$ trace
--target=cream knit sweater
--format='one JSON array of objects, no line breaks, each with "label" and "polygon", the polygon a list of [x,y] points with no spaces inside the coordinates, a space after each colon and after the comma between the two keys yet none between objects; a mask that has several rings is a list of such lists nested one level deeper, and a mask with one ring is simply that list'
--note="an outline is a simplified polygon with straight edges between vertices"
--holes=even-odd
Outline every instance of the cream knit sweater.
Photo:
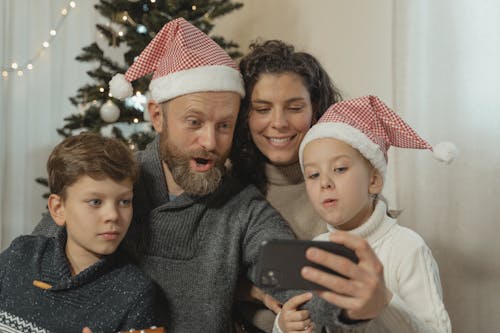
[{"label": "cream knit sweater", "polygon": [[[397,224],[395,220],[386,215],[386,204],[379,200],[371,217],[362,225],[350,232],[362,237],[368,241],[384,266],[384,278],[386,285],[393,294],[393,298],[380,315],[365,326],[357,329],[346,331],[340,328],[329,328],[326,332],[334,332],[407,333],[451,333],[451,325],[449,317],[442,300],[442,291],[438,266],[429,248],[421,237],[413,231]],[[315,240],[328,240],[328,233],[315,237]],[[328,229],[334,232],[334,228],[328,225]]]},{"label": "cream knit sweater", "polygon": [[[386,285],[393,294],[393,298],[379,316],[364,325],[347,330],[339,327],[331,327],[325,329],[327,333],[341,333],[345,332],[354,333],[451,333],[450,319],[442,301],[442,291],[437,264],[434,259],[430,250],[421,237],[412,230],[398,225],[394,219],[389,218],[386,214],[386,204],[379,200],[372,215],[364,224],[350,232],[360,236],[367,240],[384,266],[384,278]],[[329,233],[323,233],[313,240],[328,241]],[[281,333],[277,318],[272,333]],[[335,232],[334,228],[328,225],[330,231]]]}]

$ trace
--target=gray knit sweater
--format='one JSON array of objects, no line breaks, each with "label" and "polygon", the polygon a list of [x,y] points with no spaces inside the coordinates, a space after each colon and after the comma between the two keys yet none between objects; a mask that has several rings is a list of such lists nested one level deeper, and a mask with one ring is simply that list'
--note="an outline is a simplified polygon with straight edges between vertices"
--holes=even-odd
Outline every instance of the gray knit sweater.
[{"label": "gray knit sweater", "polygon": [[[84,326],[90,327],[94,333],[145,328],[162,323],[155,315],[155,296],[158,291],[151,280],[135,266],[130,264],[126,255],[120,250],[109,256],[104,257],[93,265],[72,277],[65,254],[66,234],[63,228],[56,238],[40,236],[22,236],[15,239],[7,250],[0,254],[0,332],[32,332],[36,333],[49,332],[81,332]],[[42,289],[33,284],[34,279],[51,285],[51,289]]]},{"label": "gray knit sweater", "polygon": [[[252,281],[260,244],[265,240],[274,239],[290,239],[295,238],[288,225],[275,209],[270,205],[255,187],[251,186],[244,188],[234,179],[227,177],[215,193],[200,198],[183,193],[174,200],[170,201],[161,162],[158,153],[159,142],[158,137],[145,149],[137,155],[141,165],[141,177],[134,189],[134,219],[125,241],[127,248],[137,255],[140,265],[153,279],[159,283],[166,295],[169,304],[167,312],[168,316],[167,331],[171,333],[208,332],[230,332],[233,324],[232,309],[237,281],[240,275],[244,275]],[[35,233],[48,233],[54,226],[47,221],[43,221],[35,229]],[[317,308],[328,313],[324,316],[329,318],[336,317],[332,312],[338,310],[323,304]]]}]

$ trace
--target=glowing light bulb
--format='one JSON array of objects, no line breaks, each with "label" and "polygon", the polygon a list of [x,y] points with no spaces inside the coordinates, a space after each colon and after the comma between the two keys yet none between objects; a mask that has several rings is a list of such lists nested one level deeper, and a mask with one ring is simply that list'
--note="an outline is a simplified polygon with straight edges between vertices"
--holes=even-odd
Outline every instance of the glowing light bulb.
[{"label": "glowing light bulb", "polygon": [[102,93],[104,92],[104,88],[102,87],[98,89],[100,90],[99,91]]},{"label": "glowing light bulb", "polygon": [[23,73],[24,74],[22,70],[18,70],[20,71],[17,71],[17,75],[21,77],[22,75],[23,77]]},{"label": "glowing light bulb", "polygon": [[30,70],[34,69],[33,68],[33,66],[31,63],[27,65],[27,69]]},{"label": "glowing light bulb", "polygon": [[127,21],[128,19],[128,18],[125,14],[122,18],[123,21]]},{"label": "glowing light bulb", "polygon": [[152,2],[150,3],[155,3],[157,1],[155,0],[149,0]]},{"label": "glowing light bulb", "polygon": [[121,38],[124,34],[123,31],[119,31],[118,34]]},{"label": "glowing light bulb", "polygon": [[108,93],[108,97],[112,97],[112,94],[110,93]]},{"label": "glowing light bulb", "polygon": [[8,73],[5,69],[3,72],[2,70],[2,77],[7,78],[9,74]]},{"label": "glowing light bulb", "polygon": [[44,48],[48,48],[50,45],[51,44],[47,41],[44,41],[42,44],[42,45]]},{"label": "glowing light bulb", "polygon": [[14,63],[11,64],[11,68],[13,69],[17,69],[18,68],[18,64],[14,62]]},{"label": "glowing light bulb", "polygon": [[50,30],[50,34],[51,36],[55,36],[57,34],[56,30]]},{"label": "glowing light bulb", "polygon": [[138,118],[134,118],[133,121],[134,123],[138,123],[139,121],[139,119]]},{"label": "glowing light bulb", "polygon": [[197,8],[196,5],[192,5],[192,10],[195,11],[196,11]]},{"label": "glowing light bulb", "polygon": [[69,4],[71,8],[75,8],[76,7],[76,3],[73,1],[72,0]]},{"label": "glowing light bulb", "polygon": [[61,11],[61,15],[66,16],[68,14],[68,10],[65,8],[64,7]]}]

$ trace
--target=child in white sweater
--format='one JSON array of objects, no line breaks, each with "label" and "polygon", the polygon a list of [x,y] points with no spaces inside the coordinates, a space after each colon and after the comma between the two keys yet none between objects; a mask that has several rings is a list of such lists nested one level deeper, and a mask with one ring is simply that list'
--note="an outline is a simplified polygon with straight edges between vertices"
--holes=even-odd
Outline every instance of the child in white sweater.
[{"label": "child in white sweater", "polygon": [[[390,146],[421,149],[433,149],[427,142],[418,136],[403,120],[375,96],[367,96],[333,104],[306,135],[300,146],[299,156],[309,198],[331,233],[341,230],[360,236],[368,242],[384,266],[385,293],[380,293],[384,307],[377,317],[348,332],[393,333],[418,332],[451,332],[451,324],[442,300],[442,292],[437,264],[424,240],[414,231],[398,225],[389,212],[381,196],[387,165],[387,151]],[[288,301],[277,318],[273,332],[312,331],[316,329],[311,323],[307,313],[298,309],[298,304],[310,298],[305,294]],[[457,150],[451,143],[445,143],[434,148],[435,157],[449,163]],[[329,241],[330,232],[316,236],[315,240]],[[326,332],[345,332],[341,327],[326,327]]]}]

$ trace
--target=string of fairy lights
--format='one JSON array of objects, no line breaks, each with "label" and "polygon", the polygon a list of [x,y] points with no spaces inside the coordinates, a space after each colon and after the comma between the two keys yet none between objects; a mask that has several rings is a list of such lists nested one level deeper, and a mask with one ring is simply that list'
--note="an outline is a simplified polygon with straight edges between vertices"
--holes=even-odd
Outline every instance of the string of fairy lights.
[{"label": "string of fairy lights", "polygon": [[[34,65],[37,61],[53,43],[65,20],[72,9],[76,8],[76,1],[68,1],[68,4],[60,10],[60,15],[56,23],[53,28],[49,30],[48,37],[39,45],[41,45],[31,58],[23,62],[14,60],[9,64],[2,64],[1,75],[4,80],[12,76],[23,77],[26,73],[31,71],[34,69]],[[125,12],[121,14],[121,20],[136,27],[137,32],[144,34],[148,33],[147,28],[140,24],[135,23],[128,14]],[[143,6],[144,12],[149,10],[147,3],[146,2]],[[117,36],[123,36],[123,31],[118,31]],[[192,8],[193,12],[198,8],[193,3]],[[150,4],[154,4],[157,0],[149,0]],[[128,0],[131,2],[137,2],[142,0]]]},{"label": "string of fairy lights", "polygon": [[16,75],[21,78],[25,73],[34,70],[34,65],[37,61],[52,44],[57,35],[61,28],[65,20],[72,9],[76,8],[76,1],[70,1],[67,5],[60,10],[60,15],[58,20],[51,30],[49,30],[48,37],[40,44],[40,48],[35,52],[34,56],[23,62],[17,61],[16,60],[12,61],[10,65],[2,68],[1,73],[2,77],[5,79],[12,75]]}]

